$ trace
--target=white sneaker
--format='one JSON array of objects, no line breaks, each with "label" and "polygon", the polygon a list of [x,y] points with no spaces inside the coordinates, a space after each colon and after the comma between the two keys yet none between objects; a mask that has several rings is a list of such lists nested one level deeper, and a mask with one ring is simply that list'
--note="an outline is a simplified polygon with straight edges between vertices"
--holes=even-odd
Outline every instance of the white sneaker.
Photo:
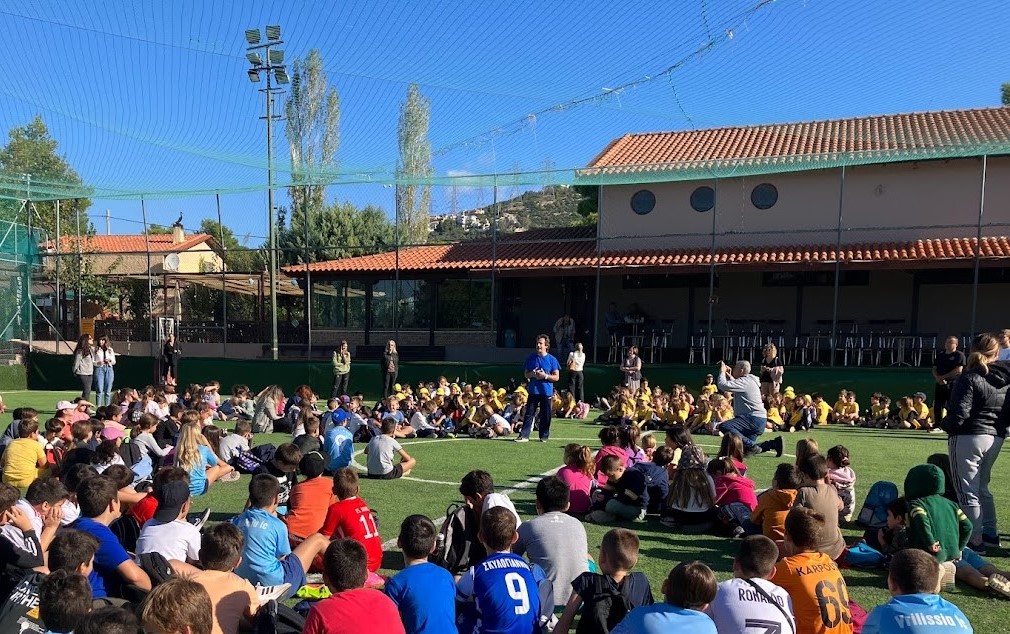
[{"label": "white sneaker", "polygon": [[284,584],[269,586],[256,586],[257,595],[260,603],[262,605],[272,600],[278,600],[287,593],[291,586],[291,583],[282,583]]},{"label": "white sneaker", "polygon": [[203,512],[198,515],[191,516],[187,519],[191,524],[195,526],[198,530],[202,528],[206,523],[208,521],[211,514],[211,508],[207,507]]}]

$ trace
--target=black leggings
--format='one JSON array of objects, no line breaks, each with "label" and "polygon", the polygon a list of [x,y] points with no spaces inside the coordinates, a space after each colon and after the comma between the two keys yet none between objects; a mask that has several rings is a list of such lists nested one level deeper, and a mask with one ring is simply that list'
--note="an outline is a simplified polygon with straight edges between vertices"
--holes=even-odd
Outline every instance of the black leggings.
[{"label": "black leggings", "polygon": [[82,385],[82,398],[85,400],[90,402],[93,382],[93,375],[91,374],[83,375],[85,374],[77,374],[78,377]]},{"label": "black leggings", "polygon": [[584,376],[583,371],[571,371],[569,374],[569,392],[575,397],[577,401],[585,402],[584,391]]}]

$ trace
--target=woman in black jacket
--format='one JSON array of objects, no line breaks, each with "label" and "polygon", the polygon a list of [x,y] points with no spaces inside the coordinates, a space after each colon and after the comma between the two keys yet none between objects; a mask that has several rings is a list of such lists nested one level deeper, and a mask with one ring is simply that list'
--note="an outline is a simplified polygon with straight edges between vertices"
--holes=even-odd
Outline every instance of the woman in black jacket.
[{"label": "woman in black jacket", "polygon": [[382,359],[384,380],[383,385],[383,397],[387,397],[394,393],[394,386],[397,380],[399,361],[395,340],[389,340],[383,353]]},{"label": "woman in black jacket", "polygon": [[974,527],[969,545],[974,550],[984,553],[987,546],[998,547],[999,543],[995,503],[989,486],[992,470],[1007,433],[1007,422],[1003,408],[1010,380],[1010,367],[1004,362],[997,362],[999,347],[998,339],[992,334],[981,334],[976,340],[969,355],[965,372],[956,379],[941,428],[949,434],[948,445],[953,484],[963,511],[973,523]]}]

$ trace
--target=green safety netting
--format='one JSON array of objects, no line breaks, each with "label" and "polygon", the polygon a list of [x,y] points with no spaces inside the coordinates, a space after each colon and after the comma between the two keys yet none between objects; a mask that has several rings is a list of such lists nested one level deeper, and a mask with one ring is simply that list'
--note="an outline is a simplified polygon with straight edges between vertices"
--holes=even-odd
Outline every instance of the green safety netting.
[{"label": "green safety netting", "polygon": [[38,245],[41,239],[40,233],[23,225],[0,220],[0,342],[6,342],[12,339],[27,339],[31,328],[33,305],[31,300],[32,286],[32,274],[40,265]]},{"label": "green safety netting", "polygon": [[[593,156],[623,134],[654,130],[690,130],[773,121],[807,120],[885,112],[954,109],[998,104],[999,83],[1010,78],[986,69],[1007,69],[1005,48],[988,44],[1002,39],[1008,11],[1001,1],[984,0],[966,6],[947,2],[830,3],[812,0],[536,1],[461,4],[447,0],[408,3],[193,0],[128,5],[90,0],[9,0],[0,11],[11,40],[7,55],[0,56],[0,129],[23,126],[40,114],[80,179],[60,179],[42,170],[31,173],[30,190],[22,168],[0,169],[0,198],[19,200],[180,198],[199,194],[252,192],[267,189],[263,85],[247,81],[245,30],[279,24],[287,63],[319,49],[329,79],[340,95],[340,145],[332,163],[301,169],[297,179],[281,121],[275,127],[275,184],[414,184],[468,188],[495,186],[531,188],[552,184],[606,184],[739,176],[890,161],[921,160],[1010,153],[1010,141],[958,139],[923,147],[740,159],[660,162],[641,169],[606,170],[586,169]],[[398,170],[397,116],[412,82],[430,102],[431,171],[418,174]],[[902,89],[880,95],[887,83]],[[288,93],[275,97],[280,111]]]}]

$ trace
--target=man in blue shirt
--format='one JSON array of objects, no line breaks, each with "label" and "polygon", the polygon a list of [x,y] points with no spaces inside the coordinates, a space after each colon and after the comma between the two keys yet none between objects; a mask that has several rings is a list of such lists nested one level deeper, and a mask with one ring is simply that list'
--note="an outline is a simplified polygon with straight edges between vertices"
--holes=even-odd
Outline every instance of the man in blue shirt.
[{"label": "man in blue shirt", "polygon": [[446,569],[428,561],[428,557],[435,549],[438,530],[430,519],[423,515],[411,515],[402,522],[397,544],[403,552],[405,563],[404,569],[388,580],[385,586],[385,593],[396,603],[407,634],[432,634],[456,631],[455,618],[455,588],[452,576]]},{"label": "man in blue shirt", "polygon": [[717,630],[711,618],[703,612],[717,595],[717,582],[714,572],[700,561],[682,563],[672,569],[662,588],[665,598],[664,602],[635,608],[612,630],[612,634],[658,634],[668,632],[690,632],[694,634],[717,634]]},{"label": "man in blue shirt", "polygon": [[904,549],[895,554],[889,566],[888,588],[893,597],[889,602],[872,609],[861,631],[865,634],[972,634],[973,629],[967,618],[956,606],[942,598],[936,593],[939,575],[939,565],[933,556],[919,549]]},{"label": "man in blue shirt", "polygon": [[536,351],[528,356],[524,365],[524,375],[528,382],[528,399],[521,432],[514,442],[528,442],[532,431],[535,412],[539,411],[539,437],[541,442],[548,440],[549,436],[552,412],[551,402],[554,389],[552,385],[560,379],[560,366],[558,360],[547,352],[551,343],[547,335],[541,334],[536,337]]}]

